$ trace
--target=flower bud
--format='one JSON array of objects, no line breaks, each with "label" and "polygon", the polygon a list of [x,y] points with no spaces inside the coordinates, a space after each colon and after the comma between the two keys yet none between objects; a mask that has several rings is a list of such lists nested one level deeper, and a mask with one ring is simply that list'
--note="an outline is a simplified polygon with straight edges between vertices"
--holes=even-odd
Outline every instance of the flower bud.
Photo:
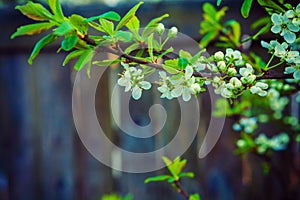
[{"label": "flower bud", "polygon": [[222,72],[225,72],[227,68],[226,65],[225,61],[219,61],[217,64],[218,69]]},{"label": "flower bud", "polygon": [[218,61],[219,60],[224,60],[224,53],[220,51],[219,51],[214,54],[214,58]]},{"label": "flower bud", "polygon": [[165,29],[164,24],[160,23],[159,23],[156,29],[157,33],[160,35],[162,35],[164,33]]},{"label": "flower bud", "polygon": [[230,76],[234,76],[238,73],[237,72],[235,68],[229,68],[227,72],[228,75]]},{"label": "flower bud", "polygon": [[172,38],[173,36],[174,38],[177,37],[178,29],[176,27],[172,27],[169,31],[168,33],[168,37]]}]

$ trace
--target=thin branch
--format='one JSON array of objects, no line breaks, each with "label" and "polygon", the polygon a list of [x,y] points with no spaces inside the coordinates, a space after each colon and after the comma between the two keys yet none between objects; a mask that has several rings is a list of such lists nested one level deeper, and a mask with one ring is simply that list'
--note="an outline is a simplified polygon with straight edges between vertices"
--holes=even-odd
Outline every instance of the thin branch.
[{"label": "thin branch", "polygon": [[[153,68],[160,70],[164,70],[162,65],[157,63],[151,62],[137,58],[124,52],[119,45],[116,45],[116,47],[99,46],[96,50],[98,52],[104,52],[111,53],[115,55],[117,55],[126,59],[130,62],[134,62],[134,63],[146,65]],[[292,79],[294,75],[290,74],[274,73],[273,72],[272,74],[270,70],[263,75],[258,77],[257,76],[257,80],[270,79]],[[97,45],[95,41],[86,35],[84,38],[80,38],[88,44],[96,47]],[[192,74],[196,77],[204,77],[211,78],[215,75],[211,74],[208,74],[196,72]],[[167,57],[171,60],[173,58]]]},{"label": "thin branch", "polygon": [[183,195],[186,199],[189,199],[190,195],[185,191],[183,187],[180,183],[179,181],[176,181],[174,182],[178,189],[178,192]]}]

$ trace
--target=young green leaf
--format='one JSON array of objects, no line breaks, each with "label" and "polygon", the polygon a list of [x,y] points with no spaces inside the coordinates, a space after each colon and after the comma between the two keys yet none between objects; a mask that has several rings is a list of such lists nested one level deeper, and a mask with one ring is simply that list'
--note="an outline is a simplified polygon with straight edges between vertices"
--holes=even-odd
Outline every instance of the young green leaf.
[{"label": "young green leaf", "polygon": [[117,24],[116,30],[118,30],[127,24],[135,14],[138,9],[144,2],[140,1],[142,2],[140,2],[128,11],[126,15],[122,18],[118,25]]},{"label": "young green leaf", "polygon": [[126,54],[130,54],[132,51],[140,49],[140,47],[139,43],[133,43],[133,44],[126,48],[125,51]]},{"label": "young green leaf", "polygon": [[104,30],[108,35],[112,36],[114,33],[114,24],[111,22],[105,19],[99,19],[100,23],[102,26]]},{"label": "young green leaf", "polygon": [[96,65],[103,67],[101,66],[105,67],[118,63],[122,62],[120,61],[122,60],[103,60],[99,61],[96,61],[92,63]]},{"label": "young green leaf", "polygon": [[70,35],[66,37],[65,38],[62,42],[61,45],[62,49],[66,51],[70,51],[76,44],[78,40],[79,39],[77,35]]},{"label": "young green leaf", "polygon": [[60,21],[62,21],[64,19],[64,15],[60,4],[59,0],[47,0],[48,4],[50,7],[52,11],[56,18],[57,19]]},{"label": "young green leaf", "polygon": [[85,22],[85,18],[79,15],[75,14],[74,14],[70,16],[69,19],[70,22],[75,28],[77,30],[81,33],[83,34],[87,34],[88,30],[88,24],[89,23]]},{"label": "young green leaf", "polygon": [[221,6],[220,5],[222,1],[223,0],[217,0],[217,6]]},{"label": "young green leaf", "polygon": [[39,34],[49,29],[54,26],[54,24],[50,22],[41,22],[43,23],[38,23],[34,24],[26,25],[19,27],[15,33],[11,35],[11,39],[13,39],[18,36],[26,35],[30,35]]},{"label": "young green leaf", "polygon": [[85,22],[89,22],[100,19],[105,19],[115,21],[120,21],[121,18],[119,14],[113,11],[108,11],[110,12],[107,12],[97,16],[95,16],[85,19]]},{"label": "young green leaf", "polygon": [[63,23],[55,29],[54,30],[54,34],[60,36],[62,36],[69,32],[74,30],[72,26],[69,22],[66,21]]},{"label": "young green leaf", "polygon": [[22,6],[19,5],[14,8],[18,10],[21,12],[21,13],[29,18],[34,20],[41,21],[51,20],[53,19],[53,15],[44,7],[40,4],[38,3],[34,3],[30,1],[28,3]]},{"label": "young green leaf", "polygon": [[208,44],[215,39],[218,35],[218,31],[213,31],[211,32],[210,32],[204,35],[205,36],[201,39],[200,43],[200,47],[203,48],[207,47]]},{"label": "young green leaf", "polygon": [[180,58],[184,58],[188,60],[188,61],[192,59],[192,57],[190,53],[186,51],[182,50],[180,50],[179,53]]},{"label": "young green leaf", "polygon": [[163,69],[170,74],[178,74],[179,72],[177,69],[167,65],[163,64],[162,65]]},{"label": "young green leaf", "polygon": [[208,14],[209,14],[209,16],[215,17],[217,13],[217,11],[213,5],[209,3],[204,3],[203,7],[203,11]]},{"label": "young green leaf", "polygon": [[252,36],[252,39],[255,40],[261,35],[269,32],[272,25],[270,21],[269,23],[262,27],[256,34]]},{"label": "young green leaf", "polygon": [[127,31],[124,31],[120,30],[116,32],[115,37],[119,40],[125,42],[130,42],[132,39],[132,33],[131,33]]},{"label": "young green leaf", "polygon": [[182,178],[183,177],[194,178],[194,176],[195,176],[193,172],[183,172],[179,174],[179,177]]},{"label": "young green leaf", "polygon": [[85,50],[80,56],[74,67],[74,69],[78,71],[82,69],[86,64],[91,63],[91,62],[93,55],[93,50],[91,49],[87,49],[89,50]]},{"label": "young green leaf", "polygon": [[241,8],[241,13],[244,18],[247,18],[249,15],[253,0],[244,0],[244,1]]},{"label": "young green leaf", "polygon": [[261,6],[267,8],[275,10],[273,11],[281,12],[285,12],[285,9],[283,8],[272,0],[257,0],[257,1]]},{"label": "young green leaf", "polygon": [[234,41],[236,45],[238,45],[240,40],[241,34],[241,28],[239,22],[238,22],[235,20],[230,20],[226,22],[225,25],[226,26],[230,26],[232,30],[233,36]]},{"label": "young green leaf", "polygon": [[165,181],[173,177],[169,176],[170,175],[158,175],[160,176],[151,177],[147,178],[144,182],[144,183],[155,182],[161,181]]},{"label": "young green leaf", "polygon": [[169,17],[169,14],[165,14],[161,16],[153,19],[147,24],[142,33],[142,38],[145,38],[149,36],[155,29],[158,23],[164,19],[165,18]]},{"label": "young green leaf", "polygon": [[140,26],[140,22],[138,18],[135,16],[133,16],[126,25],[127,28],[133,33],[135,38],[138,40],[140,40],[139,30]]},{"label": "young green leaf", "polygon": [[199,195],[197,194],[193,194],[189,196],[189,200],[201,200]]},{"label": "young green leaf", "polygon": [[184,70],[189,63],[187,59],[185,58],[179,58],[178,61],[178,66],[180,70]]},{"label": "young green leaf", "polygon": [[76,58],[77,57],[78,57],[86,51],[83,50],[75,50],[73,51],[67,55],[63,63],[63,67],[64,66],[68,63],[69,63],[69,61]]},{"label": "young green leaf", "polygon": [[28,58],[28,62],[31,66],[33,60],[34,60],[39,53],[42,48],[49,44],[50,44],[56,40],[59,37],[53,34],[49,34],[47,35],[37,42],[31,54],[29,60]]},{"label": "young green leaf", "polygon": [[153,39],[153,34],[151,34],[148,38],[148,42],[147,40],[148,46],[148,52],[150,57],[152,61],[154,60],[153,53],[153,43],[154,37]]}]

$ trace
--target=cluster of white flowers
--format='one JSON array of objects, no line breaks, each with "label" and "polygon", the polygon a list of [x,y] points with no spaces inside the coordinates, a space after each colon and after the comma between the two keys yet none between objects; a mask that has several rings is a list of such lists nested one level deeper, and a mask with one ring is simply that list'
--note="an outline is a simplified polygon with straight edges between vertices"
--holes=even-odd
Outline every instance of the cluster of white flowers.
[{"label": "cluster of white flowers", "polygon": [[246,62],[245,67],[241,67],[239,70],[240,78],[234,77],[237,75],[237,71],[235,67],[239,65],[244,64],[240,51],[236,50],[235,51],[231,49],[226,49],[226,54],[220,51],[216,52],[214,55],[214,59],[217,63],[216,67],[218,72],[226,73],[226,78],[220,77],[215,76],[211,82],[215,89],[215,93],[220,95],[226,98],[234,98],[237,96],[248,86],[250,87],[250,91],[252,94],[256,94],[260,96],[266,96],[268,91],[264,91],[268,88],[268,84],[261,82],[255,82],[256,78],[253,67]]},{"label": "cluster of white flowers", "polygon": [[227,50],[226,48],[226,52],[225,57],[228,62],[232,62],[236,65],[234,66],[242,66],[244,63],[242,56],[240,51],[231,49],[232,48],[228,48]]},{"label": "cluster of white flowers", "polygon": [[193,75],[193,69],[191,66],[187,66],[185,70],[185,72],[184,76],[180,75],[171,76],[171,77],[167,76],[165,72],[161,71],[159,74],[162,80],[161,84],[160,82],[160,87],[158,87],[158,90],[162,93],[161,98],[166,98],[170,99],[175,98],[182,96],[182,97],[184,101],[188,101],[191,99],[191,95],[195,95],[199,93],[201,89],[199,84],[197,83],[195,78]]},{"label": "cluster of white flowers", "polygon": [[226,98],[231,98],[238,93],[239,93],[241,88],[242,88],[242,84],[240,80],[238,78],[234,77],[231,78],[228,83],[227,83],[219,77],[214,77],[212,84],[215,88],[215,93],[218,94],[222,94],[220,95]]},{"label": "cluster of white flowers", "polygon": [[136,100],[137,100],[141,97],[142,93],[142,89],[147,90],[151,88],[151,84],[148,82],[144,80],[144,76],[141,69],[138,69],[134,67],[129,67],[129,65],[124,63],[121,63],[125,70],[124,71],[120,78],[118,80],[118,84],[125,87],[125,92],[127,92],[131,90],[132,93],[132,97]]},{"label": "cluster of white flowers", "polygon": [[233,126],[233,130],[238,131],[243,131],[248,134],[250,134],[254,132],[257,128],[257,119],[256,117],[252,117],[248,118],[244,117],[245,118],[241,118],[237,124],[236,122]]},{"label": "cluster of white flowers", "polygon": [[290,140],[288,134],[284,133],[281,133],[272,137],[273,138],[269,138],[263,133],[261,133],[255,140],[255,144],[257,145],[257,149],[258,153],[262,154],[265,153],[268,149],[272,149],[273,150],[278,151],[286,149],[286,147]]},{"label": "cluster of white flowers", "polygon": [[270,88],[268,92],[269,104],[270,108],[274,111],[273,117],[277,119],[280,119],[282,117],[282,113],[286,106],[288,105],[289,101],[288,97],[281,97],[279,91],[273,88]]},{"label": "cluster of white flowers", "polygon": [[295,42],[296,38],[296,33],[300,31],[300,18],[299,20],[300,12],[300,2],[295,9],[293,9],[289,10],[284,13],[278,13],[280,14],[275,13],[271,15],[271,20],[273,24],[271,31],[276,34],[280,34],[284,38],[286,42],[291,43]]}]

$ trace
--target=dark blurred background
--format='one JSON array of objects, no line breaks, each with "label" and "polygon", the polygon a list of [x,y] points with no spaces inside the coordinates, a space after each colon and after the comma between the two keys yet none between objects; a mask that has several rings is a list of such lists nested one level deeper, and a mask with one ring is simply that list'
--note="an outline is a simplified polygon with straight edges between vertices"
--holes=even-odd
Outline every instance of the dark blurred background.
[{"label": "dark blurred background", "polygon": [[[33,22],[14,10],[14,6],[27,1],[1,0],[0,5],[0,25],[1,29],[0,46],[0,194],[0,200],[41,200],[77,200],[99,200],[103,194],[115,192],[122,195],[129,193],[133,194],[135,200],[174,199],[184,199],[165,183],[143,184],[145,177],[162,174],[165,170],[150,173],[138,174],[123,173],[114,171],[102,164],[89,154],[81,142],[76,132],[72,115],[72,87],[75,73],[72,68],[72,63],[65,67],[61,67],[65,53],[55,54],[59,44],[52,45],[43,50],[31,67],[26,63],[34,44],[42,36],[22,37],[10,40],[10,36],[18,26]],[[183,184],[190,193],[199,192],[203,200],[260,199],[300,199],[299,192],[299,180],[295,178],[284,177],[283,181],[273,174],[264,175],[260,165],[259,158],[249,156],[242,159],[233,153],[238,136],[230,131],[231,121],[227,120],[223,134],[212,152],[204,159],[199,159],[197,155],[202,130],[206,130],[207,120],[201,118],[199,134],[193,144],[182,157],[188,159],[187,169],[196,172],[196,180],[184,180]],[[198,32],[201,18],[203,1],[162,1],[156,0],[147,2],[137,11],[143,25],[154,17],[169,13],[171,18],[164,20],[166,27],[177,26],[180,32],[188,35],[198,41],[200,37]],[[111,118],[109,107],[110,103],[109,94],[112,80],[111,75],[118,73],[112,69],[107,71],[98,90],[96,98],[97,103],[96,110],[107,113],[106,117],[99,117],[100,122],[110,137],[118,144],[131,147],[137,151],[141,148],[151,149],[156,140],[150,140],[142,145],[129,137],[122,136],[122,132],[116,127]],[[73,1],[69,0],[61,1],[66,15],[77,13],[87,17],[100,14],[109,10],[114,10],[124,15],[137,1],[105,0]],[[234,18],[241,21],[243,34],[254,32],[249,28],[252,21],[265,13],[255,4],[248,20],[242,19],[239,9],[242,1],[229,0],[223,1],[223,5],[230,5],[227,18]],[[149,123],[148,110],[156,97],[151,92],[146,92],[140,103],[131,104],[131,114],[135,121],[141,125]],[[174,122],[178,121],[178,106],[177,101],[162,101],[163,105],[167,108],[169,119]],[[282,169],[282,176],[289,176],[284,167],[290,161],[283,158],[278,161]],[[202,111],[206,109],[209,99],[201,98]],[[167,123],[169,133],[176,129],[176,123]],[[173,136],[166,132],[164,138],[166,144]]]}]

